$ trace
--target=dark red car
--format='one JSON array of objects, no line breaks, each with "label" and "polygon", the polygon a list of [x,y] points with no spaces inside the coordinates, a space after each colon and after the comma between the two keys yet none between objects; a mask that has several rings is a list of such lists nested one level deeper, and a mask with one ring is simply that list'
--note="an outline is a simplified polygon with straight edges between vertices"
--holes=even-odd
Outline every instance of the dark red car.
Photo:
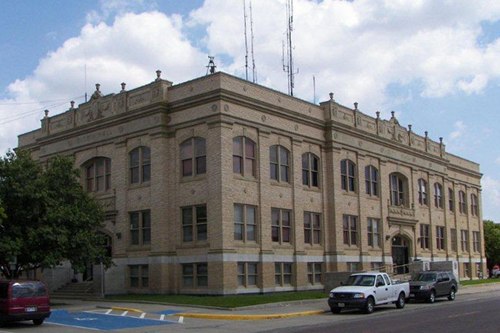
[{"label": "dark red car", "polygon": [[50,308],[48,291],[44,283],[39,281],[14,281],[0,281],[0,325],[7,322],[32,320],[35,325],[41,325],[45,319],[50,316]]}]

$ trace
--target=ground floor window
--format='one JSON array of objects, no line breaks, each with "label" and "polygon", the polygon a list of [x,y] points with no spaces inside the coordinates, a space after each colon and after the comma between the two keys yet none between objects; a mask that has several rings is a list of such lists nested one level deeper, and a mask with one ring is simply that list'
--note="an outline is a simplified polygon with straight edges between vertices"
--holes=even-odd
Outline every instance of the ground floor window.
[{"label": "ground floor window", "polygon": [[183,286],[186,287],[196,288],[199,287],[208,287],[208,267],[207,263],[191,263],[189,264],[183,264],[182,266],[183,282]]},{"label": "ground floor window", "polygon": [[307,264],[308,272],[308,280],[309,284],[314,285],[321,284],[322,282],[322,263],[309,263]]},{"label": "ground floor window", "polygon": [[131,288],[148,288],[149,286],[149,266],[147,265],[129,265],[129,283]]},{"label": "ground floor window", "polygon": [[275,282],[276,286],[287,286],[292,284],[292,263],[275,263]]},{"label": "ground floor window", "polygon": [[374,271],[381,271],[383,269],[384,265],[382,262],[371,262],[371,270]]},{"label": "ground floor window", "polygon": [[464,263],[463,266],[463,277],[468,278],[472,277],[471,276],[470,267],[471,269],[470,263]]},{"label": "ground floor window", "polygon": [[347,270],[350,272],[355,272],[359,271],[359,262],[347,262]]},{"label": "ground floor window", "polygon": [[257,284],[258,271],[257,270],[257,263],[247,262],[239,262],[238,265],[238,286],[241,287],[249,287],[256,286]]}]

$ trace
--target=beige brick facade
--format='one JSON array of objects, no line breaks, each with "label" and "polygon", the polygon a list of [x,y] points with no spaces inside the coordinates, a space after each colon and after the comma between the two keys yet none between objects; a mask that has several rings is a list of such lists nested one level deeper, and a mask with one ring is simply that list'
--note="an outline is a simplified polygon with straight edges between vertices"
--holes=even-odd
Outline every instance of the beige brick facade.
[{"label": "beige brick facade", "polygon": [[[416,259],[427,261],[458,261],[461,276],[473,277],[486,270],[481,215],[481,194],[479,165],[446,152],[444,144],[419,135],[400,125],[394,116],[389,120],[371,117],[330,100],[315,105],[223,73],[217,73],[177,85],[159,78],[150,84],[128,91],[102,96],[97,91],[91,100],[56,116],[43,118],[41,129],[19,136],[19,147],[29,149],[42,162],[57,154],[71,155],[82,170],[82,185],[87,188],[92,181],[96,196],[106,208],[107,216],[104,232],[109,236],[115,265],[106,272],[106,293],[131,292],[224,294],[322,289],[322,274],[329,271],[370,269],[408,263]],[[235,172],[233,138],[243,137],[246,152],[255,151],[252,156],[242,156],[242,173]],[[303,169],[303,156],[312,156],[318,164],[316,179],[305,183],[302,176],[312,177],[312,167]],[[101,177],[100,160],[110,160],[109,182],[97,189]],[[139,181],[132,181],[133,151],[150,153],[139,158]],[[368,194],[366,169],[370,165],[376,173],[372,183],[376,193]],[[426,182],[426,203],[419,203],[419,178]],[[239,235],[235,204],[242,212],[243,232]],[[465,210],[460,212],[460,191],[464,192]],[[344,160],[349,160],[344,180],[341,166]],[[318,223],[305,226],[305,214]],[[421,235],[421,225],[428,225],[428,234]],[[276,145],[279,157],[271,157],[271,151]],[[477,199],[477,213],[472,204],[473,194]],[[444,230],[444,240],[439,239],[438,230]],[[185,143],[193,150],[181,150]],[[434,186],[442,186],[438,196]],[[377,227],[369,232],[368,223]],[[348,221],[348,230],[344,230],[344,220]]]}]

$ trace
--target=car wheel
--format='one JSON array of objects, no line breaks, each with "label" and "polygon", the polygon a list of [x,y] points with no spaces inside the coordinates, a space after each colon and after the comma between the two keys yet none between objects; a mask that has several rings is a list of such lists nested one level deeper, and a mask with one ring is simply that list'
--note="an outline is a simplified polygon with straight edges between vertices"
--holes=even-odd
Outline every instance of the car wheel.
[{"label": "car wheel", "polygon": [[405,304],[405,295],[402,291],[399,295],[398,300],[396,302],[396,307],[399,309],[404,308]]},{"label": "car wheel", "polygon": [[33,321],[34,325],[38,326],[42,324],[44,321],[44,319],[34,319]]},{"label": "car wheel", "polygon": [[374,305],[375,307],[374,300],[372,297],[369,297],[366,302],[364,309],[364,312],[367,314],[371,314],[374,310]]},{"label": "car wheel", "polygon": [[435,296],[436,298],[435,292],[436,291],[432,290],[428,298],[428,302],[430,303],[434,303],[435,301]]},{"label": "car wheel", "polygon": [[453,287],[450,291],[448,298],[448,300],[452,301],[455,300],[456,294],[456,292],[454,288]]},{"label": "car wheel", "polygon": [[331,307],[331,312],[334,314],[339,314],[341,312],[341,308],[339,307]]}]

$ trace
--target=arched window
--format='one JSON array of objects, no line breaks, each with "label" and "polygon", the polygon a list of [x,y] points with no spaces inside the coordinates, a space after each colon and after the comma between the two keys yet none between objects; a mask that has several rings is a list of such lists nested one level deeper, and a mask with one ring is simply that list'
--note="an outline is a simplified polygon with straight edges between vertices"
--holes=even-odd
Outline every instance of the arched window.
[{"label": "arched window", "polygon": [[274,145],[270,147],[270,178],[277,181],[282,182],[289,182],[289,155],[290,155],[288,150],[282,146],[278,145]]},{"label": "arched window", "polygon": [[150,148],[144,146],[136,148],[129,153],[130,184],[133,184],[149,182],[151,177],[151,159]]},{"label": "arched window", "polygon": [[98,157],[89,161],[84,165],[86,178],[86,188],[87,192],[103,192],[107,191],[111,189],[111,159],[102,157]]},{"label": "arched window", "polygon": [[424,205],[428,205],[427,187],[427,183],[424,179],[420,178],[419,180],[418,178],[418,198],[419,204]]},{"label": "arched window", "polygon": [[474,216],[478,216],[479,214],[478,199],[476,195],[475,194],[471,194],[471,214]]},{"label": "arched window", "polygon": [[243,176],[247,176],[256,177],[256,146],[255,142],[248,138],[241,136],[233,138],[233,172],[239,174]]},{"label": "arched window", "polygon": [[390,175],[390,183],[391,201],[391,205],[396,206],[408,206],[408,183],[407,178],[403,175],[399,173],[394,173]]},{"label": "arched window", "polygon": [[311,153],[304,153],[302,156],[302,173],[303,185],[311,187],[319,187],[319,158],[315,155]]},{"label": "arched window", "polygon": [[463,214],[466,214],[467,212],[467,207],[466,196],[464,191],[459,191],[459,202],[458,204],[459,208],[459,212]]},{"label": "arched window", "polygon": [[182,167],[182,176],[184,177],[197,175],[206,173],[206,139],[199,137],[195,137],[187,140],[182,143],[180,147],[180,152]]},{"label": "arched window", "polygon": [[378,196],[379,191],[378,190],[378,169],[372,165],[370,165],[365,167],[365,178],[366,190],[366,194],[374,196]]},{"label": "arched window", "polygon": [[341,189],[350,192],[356,192],[356,164],[350,160],[346,159],[345,159],[341,161]]},{"label": "arched window", "polygon": [[444,204],[443,203],[443,193],[442,195],[443,188],[441,184],[439,183],[435,183],[434,186],[434,203],[436,208],[443,208]]}]

